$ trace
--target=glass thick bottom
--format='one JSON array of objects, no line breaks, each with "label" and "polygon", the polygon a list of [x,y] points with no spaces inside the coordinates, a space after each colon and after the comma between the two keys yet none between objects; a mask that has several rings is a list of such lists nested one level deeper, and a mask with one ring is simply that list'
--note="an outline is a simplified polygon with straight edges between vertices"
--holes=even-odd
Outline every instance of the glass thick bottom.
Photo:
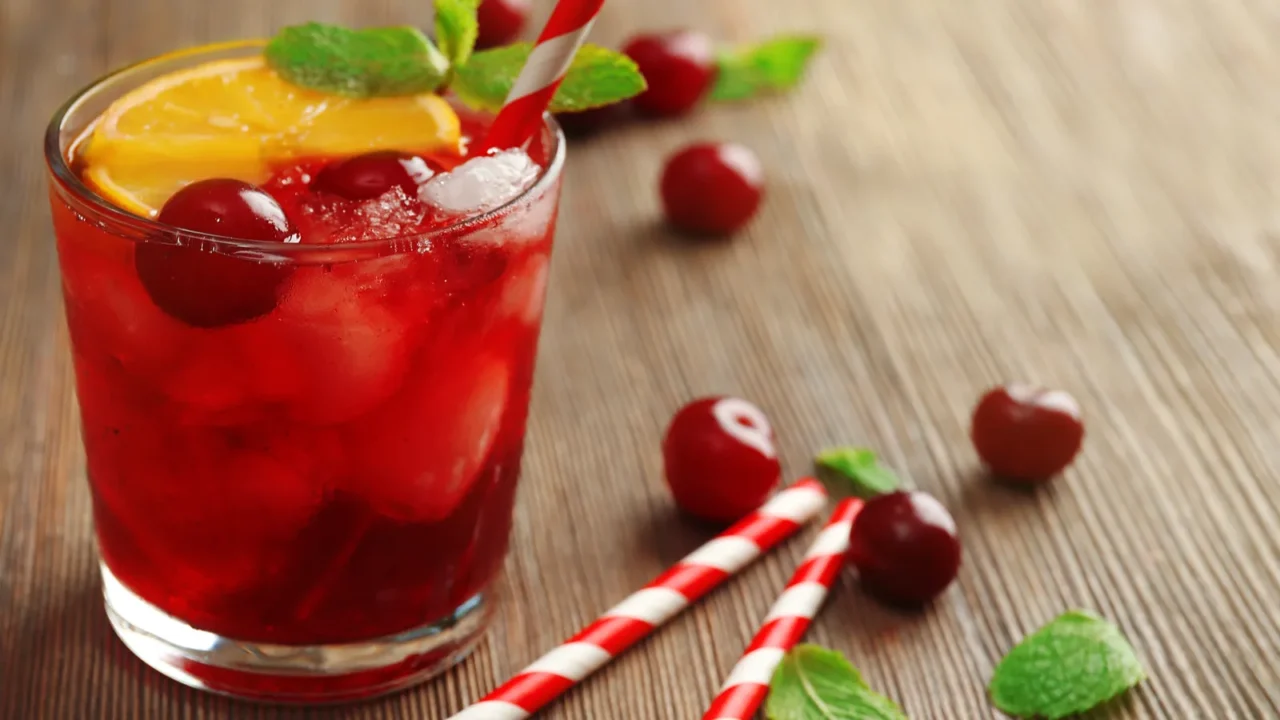
[{"label": "glass thick bottom", "polygon": [[470,598],[443,619],[404,632],[359,643],[326,645],[292,646],[239,641],[194,628],[153,606],[120,583],[106,566],[102,565],[106,611],[116,634],[133,653],[157,671],[187,686],[251,700],[284,703],[320,703],[359,700],[396,691],[426,680],[465,659],[483,633],[493,612],[485,591]]}]

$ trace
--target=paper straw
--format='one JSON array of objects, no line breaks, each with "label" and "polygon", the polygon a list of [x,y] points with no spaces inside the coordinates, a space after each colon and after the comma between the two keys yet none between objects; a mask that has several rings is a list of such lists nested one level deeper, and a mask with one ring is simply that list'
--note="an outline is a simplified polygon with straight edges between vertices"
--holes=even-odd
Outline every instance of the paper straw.
[{"label": "paper straw", "polygon": [[559,0],[552,12],[531,53],[483,142],[484,149],[502,149],[518,147],[534,135],[541,126],[541,120],[576,53],[589,31],[602,5],[604,0]]},{"label": "paper straw", "polygon": [[853,520],[863,507],[863,501],[853,498],[841,502],[764,620],[762,625],[704,715],[702,720],[751,720],[766,697],[771,677],[787,651],[794,647],[808,628],[843,566]]},{"label": "paper straw", "polygon": [[680,561],[561,645],[551,650],[482,700],[453,716],[451,720],[522,720],[536,712],[653,631],[801,527],[823,508],[827,493],[815,479],[804,479],[775,495],[767,503]]}]

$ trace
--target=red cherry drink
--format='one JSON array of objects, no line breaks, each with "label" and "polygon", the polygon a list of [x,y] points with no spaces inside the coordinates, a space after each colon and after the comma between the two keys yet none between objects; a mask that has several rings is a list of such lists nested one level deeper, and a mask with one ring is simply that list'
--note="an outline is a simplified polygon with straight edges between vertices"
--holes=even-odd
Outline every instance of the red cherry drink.
[{"label": "red cherry drink", "polygon": [[[93,174],[92,146],[101,126],[71,102],[50,127],[51,198],[97,532],[111,620],[126,643],[154,667],[189,684],[271,699],[343,699],[394,689],[446,666],[460,656],[484,624],[484,597],[504,561],[511,525],[556,215],[563,147],[557,130],[548,127],[523,151],[470,158],[464,146],[483,131],[485,119],[462,115],[454,148],[370,145],[368,153],[296,150],[224,179],[195,178],[148,217],[118,198],[147,198]],[[216,639],[205,644],[167,630],[169,623]],[[328,648],[378,649],[353,661]],[[262,647],[327,650],[273,656]],[[127,164],[112,166],[113,179],[137,170]]]}]

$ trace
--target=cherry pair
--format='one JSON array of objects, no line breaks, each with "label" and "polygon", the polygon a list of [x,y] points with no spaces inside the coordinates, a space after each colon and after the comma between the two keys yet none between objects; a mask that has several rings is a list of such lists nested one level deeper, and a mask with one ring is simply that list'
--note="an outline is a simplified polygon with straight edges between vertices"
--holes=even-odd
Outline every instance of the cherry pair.
[{"label": "cherry pair", "polygon": [[[778,485],[781,475],[773,430],[765,414],[753,404],[734,397],[712,397],[695,400],[680,410],[669,424],[663,443],[666,480],[679,506],[692,515],[719,522],[732,522],[760,506]],[[876,595],[896,604],[923,604],[943,591],[956,576],[960,562],[960,545],[954,521],[944,507],[929,495],[918,492],[896,492],[870,499],[855,521],[851,535],[849,560],[859,571],[862,583]]]},{"label": "cherry pair", "polygon": [[[136,245],[135,266],[140,280],[154,302],[168,314],[195,327],[208,328],[248,321],[269,313],[277,304],[279,292],[291,272],[290,263],[244,260],[226,252],[210,252],[189,241],[178,243],[147,242]],[[192,183],[172,195],[157,215],[159,223],[194,232],[249,241],[296,243],[301,237],[275,198],[252,184],[230,178],[211,178]],[[435,172],[422,157],[395,151],[379,151],[353,157],[325,166],[311,183],[312,190],[354,200],[375,198],[398,186],[416,198],[418,186]]]}]

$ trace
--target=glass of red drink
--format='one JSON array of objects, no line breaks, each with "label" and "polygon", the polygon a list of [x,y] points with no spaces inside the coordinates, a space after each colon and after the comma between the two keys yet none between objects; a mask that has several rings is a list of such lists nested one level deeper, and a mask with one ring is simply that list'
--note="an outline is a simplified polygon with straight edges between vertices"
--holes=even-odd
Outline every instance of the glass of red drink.
[{"label": "glass of red drink", "polygon": [[[369,146],[418,154],[431,175],[416,196],[400,186],[370,198],[351,199],[316,190],[316,177],[346,157],[294,151],[267,158],[259,182],[297,228],[289,243],[190,232],[122,208],[89,179],[84,146],[113,102],[149,82],[208,63],[254,57],[262,48],[249,44],[186,52],[135,66],[106,77],[72,98],[52,119],[46,140],[51,200],[108,613],[116,633],[143,661],[188,685],[249,697],[294,702],[368,697],[422,680],[461,659],[485,627],[510,531],[564,158],[564,140],[550,117],[527,149],[498,170],[453,149]],[[462,139],[483,132],[485,119],[459,114]],[[115,168],[134,160],[118,149]],[[138,157],[136,164],[184,161]]]}]

